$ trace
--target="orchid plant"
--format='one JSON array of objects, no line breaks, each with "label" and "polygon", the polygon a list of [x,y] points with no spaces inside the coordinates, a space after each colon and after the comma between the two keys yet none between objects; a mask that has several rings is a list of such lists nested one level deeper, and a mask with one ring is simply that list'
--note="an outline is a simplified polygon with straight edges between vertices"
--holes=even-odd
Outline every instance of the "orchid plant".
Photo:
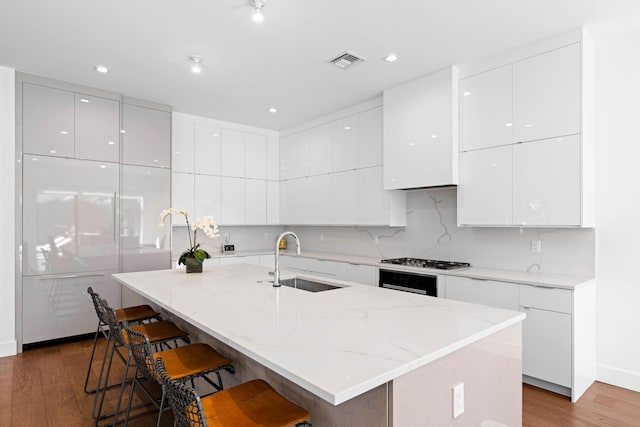
[{"label": "orchid plant", "polygon": [[[214,239],[219,237],[218,227],[217,224],[212,216],[203,216],[195,219],[194,223],[190,223],[188,212],[184,209],[172,208],[162,210],[160,217],[160,225],[163,225],[166,218],[171,215],[184,215],[186,222],[190,248],[181,254],[178,261],[178,265],[186,265],[187,258],[192,258],[201,263],[206,259],[210,258],[210,255],[204,250],[200,248],[200,244],[196,242],[198,229],[202,230],[207,237]],[[190,232],[193,231],[193,238]]]}]

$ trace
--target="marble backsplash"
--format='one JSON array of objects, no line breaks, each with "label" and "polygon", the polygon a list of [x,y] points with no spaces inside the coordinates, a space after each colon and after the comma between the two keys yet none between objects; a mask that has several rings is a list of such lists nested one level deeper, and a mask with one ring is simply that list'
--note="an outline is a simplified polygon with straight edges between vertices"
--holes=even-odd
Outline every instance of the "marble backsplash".
[{"label": "marble backsplash", "polygon": [[[493,228],[457,227],[456,189],[439,189],[427,191],[412,191],[407,194],[407,226],[399,228],[354,226],[334,227],[287,227],[297,233],[301,240],[303,250],[378,257],[382,258],[409,257],[469,262],[472,266],[520,271],[537,271],[555,274],[564,274],[590,277],[594,275],[595,253],[595,233],[593,229]],[[531,253],[531,240],[541,240],[541,253]]]}]

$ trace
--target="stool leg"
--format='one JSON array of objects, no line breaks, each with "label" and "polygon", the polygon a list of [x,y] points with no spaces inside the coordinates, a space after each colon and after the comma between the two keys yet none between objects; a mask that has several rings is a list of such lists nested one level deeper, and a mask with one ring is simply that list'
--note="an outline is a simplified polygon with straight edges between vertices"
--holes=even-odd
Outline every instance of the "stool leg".
[{"label": "stool leg", "polygon": [[[112,340],[110,334],[108,334],[105,352],[102,365],[98,379],[98,384],[96,391],[92,412],[92,414],[97,421],[100,417],[108,384],[109,375],[112,364],[115,348],[115,340]],[[97,412],[96,411],[98,400],[100,400],[100,403]],[[105,364],[107,368],[105,373]],[[102,383],[104,378],[104,386]],[[110,361],[107,363],[107,358]]]},{"label": "stool leg", "polygon": [[[130,391],[128,404],[124,422],[124,427],[126,427],[128,424],[129,417],[131,408],[135,385],[137,381],[137,373],[138,369],[137,365],[136,365],[134,370],[132,384],[131,382],[131,387]],[[114,418],[114,426],[116,425],[116,421]]]},{"label": "stool leg", "polygon": [[[118,415],[119,413],[125,386],[129,368],[131,363],[131,354],[130,351],[125,368],[122,381],[121,387],[118,398],[116,408],[114,415],[113,426],[116,426],[117,422]],[[134,378],[132,381],[132,388],[131,392],[133,392],[133,388],[135,383],[135,376],[137,373],[137,368],[134,372]],[[127,420],[125,417],[125,426]]]},{"label": "stool leg", "polygon": [[[101,330],[101,322],[99,321],[94,337],[92,349],[85,380],[84,387],[84,392],[88,394],[95,393],[97,390],[97,388],[91,391],[87,390],[88,383],[92,365],[94,357],[98,336]],[[105,354],[107,350],[105,347]]]},{"label": "stool leg", "polygon": [[162,387],[162,395],[160,407],[157,422],[157,427],[160,427],[162,415],[163,412],[165,399],[166,395],[166,391],[164,385]]}]

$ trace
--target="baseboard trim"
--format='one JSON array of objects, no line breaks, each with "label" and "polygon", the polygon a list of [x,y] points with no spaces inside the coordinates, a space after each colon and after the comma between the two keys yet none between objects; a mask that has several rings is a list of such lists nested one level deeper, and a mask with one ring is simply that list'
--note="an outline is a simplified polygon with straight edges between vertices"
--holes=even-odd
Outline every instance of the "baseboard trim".
[{"label": "baseboard trim", "polygon": [[598,364],[596,368],[596,377],[598,381],[602,382],[634,391],[640,392],[640,373],[625,370],[605,365]]},{"label": "baseboard trim", "polygon": [[6,341],[0,342],[0,357],[2,357],[13,356],[17,354],[17,341],[15,340],[8,340],[10,341]]}]

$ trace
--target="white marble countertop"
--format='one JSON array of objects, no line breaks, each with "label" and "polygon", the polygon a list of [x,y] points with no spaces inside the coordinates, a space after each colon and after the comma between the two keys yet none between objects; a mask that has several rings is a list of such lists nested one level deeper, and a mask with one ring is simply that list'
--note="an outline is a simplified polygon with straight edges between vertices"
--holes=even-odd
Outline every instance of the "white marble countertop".
[{"label": "white marble countertop", "polygon": [[[345,286],[340,289],[315,293],[285,287],[275,288],[267,282],[270,269],[246,264],[205,267],[203,274],[186,274],[184,270],[165,270],[115,274],[115,278],[121,283],[202,330],[332,404],[337,405],[428,363],[523,320],[523,313],[384,289],[342,281],[330,281]],[[283,271],[282,279],[295,275]]]}]

